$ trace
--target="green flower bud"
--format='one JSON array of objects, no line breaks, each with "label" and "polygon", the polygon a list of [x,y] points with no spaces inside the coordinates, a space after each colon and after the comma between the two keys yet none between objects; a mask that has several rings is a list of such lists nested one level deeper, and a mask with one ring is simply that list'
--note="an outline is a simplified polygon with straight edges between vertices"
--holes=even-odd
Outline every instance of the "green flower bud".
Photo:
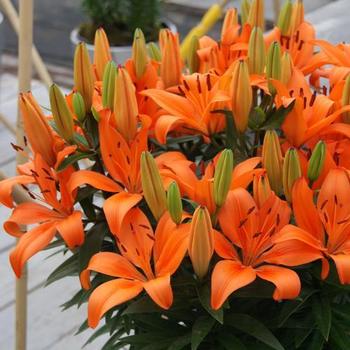
[{"label": "green flower bud", "polygon": [[263,74],[265,67],[266,61],[266,57],[265,44],[262,30],[258,27],[254,27],[251,33],[249,41],[248,52],[248,56],[249,70],[250,74]]},{"label": "green flower bud", "polygon": [[325,161],[326,150],[326,146],[324,142],[323,141],[319,141],[316,145],[313,151],[310,159],[309,162],[308,168],[307,175],[310,181],[313,182],[317,180],[321,173],[323,169]]},{"label": "green flower bud", "polygon": [[196,35],[191,38],[191,40],[189,49],[189,53],[187,59],[188,66],[190,70],[191,73],[195,73],[198,72],[199,66],[199,58],[197,52],[197,51],[199,48],[199,39]]},{"label": "green flower bud", "polygon": [[[268,50],[267,60],[266,73],[268,79],[280,80],[281,78],[281,48],[279,43],[277,42],[273,42],[270,46]],[[274,95],[275,93],[275,89],[273,85],[269,82],[268,86],[269,86],[270,93]]]},{"label": "green flower bud", "polygon": [[148,56],[146,44],[144,35],[141,29],[137,28],[134,33],[134,37],[132,49],[132,58],[134,63],[135,71],[137,79],[141,78],[145,72],[148,62]]},{"label": "green flower bud", "polygon": [[287,0],[284,4],[280,12],[277,24],[277,26],[281,31],[282,36],[286,36],[290,35],[291,22],[293,10],[293,6],[291,1]]},{"label": "green flower bud", "polygon": [[[344,89],[343,87],[342,101],[342,105],[345,106],[350,105],[350,74],[349,74],[346,79],[345,82]],[[350,124],[350,112],[345,112],[342,114],[342,118],[344,122],[345,123]]]},{"label": "green flower bud", "polygon": [[167,205],[169,213],[172,219],[177,225],[181,223],[182,218],[183,206],[182,208],[181,194],[178,186],[176,182],[175,181],[170,184],[170,185],[167,192]]},{"label": "green flower bud", "polygon": [[143,152],[141,155],[141,179],[144,197],[152,213],[156,220],[159,220],[167,208],[167,204],[166,195],[161,177],[156,163],[151,153],[147,152]]},{"label": "green flower bud", "polygon": [[104,71],[102,83],[102,103],[104,108],[107,108],[113,111],[114,104],[115,86],[116,77],[117,73],[117,69],[115,63],[111,61],[107,63],[107,64]]},{"label": "green flower bud", "polygon": [[59,134],[65,140],[70,142],[73,140],[74,132],[74,127],[73,116],[70,110],[66,101],[65,97],[60,90],[57,85],[53,84],[49,90],[49,95],[52,114]]},{"label": "green flower bud", "polygon": [[301,168],[298,153],[295,148],[289,148],[286,153],[283,165],[283,185],[284,193],[286,198],[290,203],[291,199],[292,188],[295,181],[302,176]]},{"label": "green flower bud", "polygon": [[286,52],[282,55],[281,64],[281,82],[286,85],[289,81],[292,75],[293,71],[293,62],[291,57],[289,53],[287,52]]},{"label": "green flower bud", "polygon": [[247,22],[250,10],[250,1],[248,0],[242,0],[241,3],[241,20],[242,26]]},{"label": "green flower bud", "polygon": [[73,100],[72,98],[73,106],[73,110],[79,121],[82,122],[85,120],[86,114],[85,104],[82,96],[79,92],[75,92],[73,95]]},{"label": "green flower bud", "polygon": [[230,188],[232,178],[233,162],[233,154],[232,150],[225,149],[221,154],[216,165],[214,177],[214,200],[216,205],[220,208],[224,203],[226,199],[228,192]]},{"label": "green flower bud", "polygon": [[151,59],[152,59],[159,62],[161,61],[161,53],[159,48],[157,44],[153,42],[151,42],[147,44],[148,53]]}]

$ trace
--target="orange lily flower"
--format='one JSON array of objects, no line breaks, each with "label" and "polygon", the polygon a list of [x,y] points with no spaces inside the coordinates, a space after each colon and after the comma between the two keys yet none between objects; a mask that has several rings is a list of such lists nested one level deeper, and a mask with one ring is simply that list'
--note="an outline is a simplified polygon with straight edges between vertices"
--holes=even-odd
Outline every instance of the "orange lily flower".
[{"label": "orange lily flower", "polygon": [[[175,130],[181,130],[183,133],[190,134],[198,132],[206,136],[220,130],[212,130],[212,126],[217,125],[216,116],[211,113],[214,109],[215,104],[218,102],[228,101],[229,97],[225,94],[219,91],[218,80],[217,76],[209,74],[195,74],[184,77],[182,84],[178,87],[181,96],[167,91],[155,89],[144,90],[142,94],[149,97],[165,110],[166,114],[160,116],[157,121],[155,127],[155,134],[160,143],[165,143],[169,132]],[[219,116],[224,119],[223,115]]]},{"label": "orange lily flower", "polygon": [[[69,178],[73,171],[71,167],[59,173],[55,173],[42,158],[40,154],[36,154],[33,163],[25,166],[21,168],[23,172],[21,175],[0,182],[0,202],[9,207],[13,207],[12,198],[12,190],[13,186],[19,184],[23,186],[32,198],[43,202],[43,204],[34,201],[20,204],[16,206],[10,217],[4,224],[5,231],[19,239],[18,243],[10,255],[10,260],[13,270],[19,278],[24,265],[29,258],[47,246],[52,240],[58,232],[61,236],[69,248],[72,249],[82,244],[84,240],[84,233],[82,221],[82,212],[73,209],[74,198],[68,190],[66,185]],[[34,184],[38,186],[40,194],[34,192],[25,186],[29,184]],[[36,224],[38,225],[25,232],[21,230],[21,225],[31,225]],[[59,187],[61,196],[59,200],[57,194],[56,186]]]},{"label": "orange lily flower", "polygon": [[[259,209],[251,195],[245,190],[240,188],[230,192],[225,204],[219,214],[219,221],[223,234],[215,231],[215,252],[224,259],[218,262],[214,268],[212,275],[212,283],[211,304],[213,309],[219,309],[231,293],[251,283],[258,277],[274,284],[276,288],[273,294],[274,300],[291,299],[297,297],[300,291],[300,281],[298,275],[292,270],[278,265],[286,265],[293,266],[302,264],[310,256],[294,252],[292,243],[285,241],[281,244],[275,244],[274,240],[282,228],[288,224],[291,211],[286,202],[282,201],[273,192]],[[238,252],[235,246],[239,248],[241,253]]]},{"label": "orange lily flower", "polygon": [[313,200],[313,191],[309,189],[305,180],[303,179],[298,180],[293,188],[292,198],[295,217],[298,227],[290,225],[286,226],[284,230],[284,239],[295,238],[319,249],[324,253],[317,258],[322,260],[322,271],[321,275],[324,280],[329,275],[329,263],[326,258],[332,259],[336,266],[338,272],[340,283],[345,284],[350,284],[350,210],[347,204],[349,200],[350,192],[350,181],[349,172],[343,168],[331,169],[324,182],[319,193],[316,206]]},{"label": "orange lily flower", "polygon": [[113,114],[108,110],[100,113],[99,129],[101,154],[105,166],[109,174],[113,179],[94,171],[86,170],[82,170],[74,172],[69,181],[68,186],[71,191],[84,184],[86,184],[101,190],[109,192],[114,194],[105,201],[103,206],[105,215],[112,233],[118,234],[125,216],[130,210],[133,207],[142,200],[142,188],[140,172],[140,158],[143,151],[147,151],[147,135],[149,122],[144,119],[142,129],[136,134],[135,139],[128,143],[116,129],[113,124]]},{"label": "orange lily flower", "polygon": [[[86,289],[90,288],[90,272],[93,271],[117,278],[104,283],[97,287],[90,296],[88,306],[88,322],[90,327],[95,328],[103,315],[110,309],[135,297],[145,290],[155,303],[167,310],[173,302],[173,296],[170,279],[180,264],[187,250],[188,244],[188,231],[173,223],[167,213],[162,217],[154,233],[147,218],[140,209],[134,208],[126,216],[121,229],[116,239],[120,254],[109,252],[100,252],[92,257],[86,270],[81,273],[81,285]],[[152,251],[154,264],[152,269],[151,262]]]},{"label": "orange lily flower", "polygon": [[[184,155],[179,152],[169,152],[156,158],[162,177],[163,176],[165,183],[169,183],[174,180],[178,183],[181,193],[200,205],[205,206],[211,214],[215,213],[216,207],[215,205],[213,189],[214,185],[214,179],[215,163],[218,159],[219,155],[215,158],[214,162],[209,163],[206,167],[201,170],[202,177],[198,178],[196,174],[196,164],[186,159]],[[246,188],[253,180],[255,174],[258,174],[265,171],[262,169],[255,169],[261,161],[261,157],[254,157],[256,158],[251,158],[239,164],[233,169],[230,190],[233,190],[240,187]]]}]

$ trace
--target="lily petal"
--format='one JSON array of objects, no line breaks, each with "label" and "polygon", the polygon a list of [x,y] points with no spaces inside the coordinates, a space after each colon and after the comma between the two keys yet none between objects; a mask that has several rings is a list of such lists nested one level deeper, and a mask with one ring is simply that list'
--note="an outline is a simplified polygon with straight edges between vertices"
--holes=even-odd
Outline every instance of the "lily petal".
[{"label": "lily petal", "polygon": [[155,303],[161,307],[165,309],[169,309],[172,304],[173,300],[173,295],[170,283],[170,273],[165,275],[148,281],[143,283],[143,287]]},{"label": "lily petal", "polygon": [[79,211],[74,211],[71,215],[57,222],[56,228],[70,249],[74,248],[81,245],[84,241],[84,230],[82,220],[82,213]]}]

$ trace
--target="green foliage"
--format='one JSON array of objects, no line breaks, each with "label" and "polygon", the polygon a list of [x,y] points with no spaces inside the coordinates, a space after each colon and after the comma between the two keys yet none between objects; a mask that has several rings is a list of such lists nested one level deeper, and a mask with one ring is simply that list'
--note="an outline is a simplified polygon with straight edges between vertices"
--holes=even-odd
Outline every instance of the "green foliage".
[{"label": "green foliage", "polygon": [[92,31],[99,27],[103,27],[106,31],[112,43],[118,44],[118,35],[119,35],[119,40],[124,41],[128,40],[127,44],[131,44],[133,32],[137,28],[141,28],[147,38],[151,40],[156,39],[155,35],[157,34],[160,27],[160,0],[105,0],[101,1],[97,0],[82,0],[82,5],[84,10],[91,19],[93,26]]}]

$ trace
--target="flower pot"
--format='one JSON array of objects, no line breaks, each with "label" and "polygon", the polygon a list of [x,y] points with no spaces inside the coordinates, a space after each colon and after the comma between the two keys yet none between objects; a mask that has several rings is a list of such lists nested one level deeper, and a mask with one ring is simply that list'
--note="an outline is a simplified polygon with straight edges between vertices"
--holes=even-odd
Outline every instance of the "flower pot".
[{"label": "flower pot", "polygon": [[[111,50],[112,58],[116,63],[120,64],[124,64],[127,59],[131,57],[132,51],[132,45],[128,46],[111,46]],[[76,45],[83,41],[83,42],[87,42],[79,33],[79,29],[75,27],[72,31],[70,35],[70,40],[73,46],[73,50],[75,49]],[[175,24],[167,20],[162,21],[164,27],[169,28],[172,32],[177,32],[177,28]],[[90,55],[91,59],[93,58],[94,48],[93,44],[86,43],[87,48]]]}]

